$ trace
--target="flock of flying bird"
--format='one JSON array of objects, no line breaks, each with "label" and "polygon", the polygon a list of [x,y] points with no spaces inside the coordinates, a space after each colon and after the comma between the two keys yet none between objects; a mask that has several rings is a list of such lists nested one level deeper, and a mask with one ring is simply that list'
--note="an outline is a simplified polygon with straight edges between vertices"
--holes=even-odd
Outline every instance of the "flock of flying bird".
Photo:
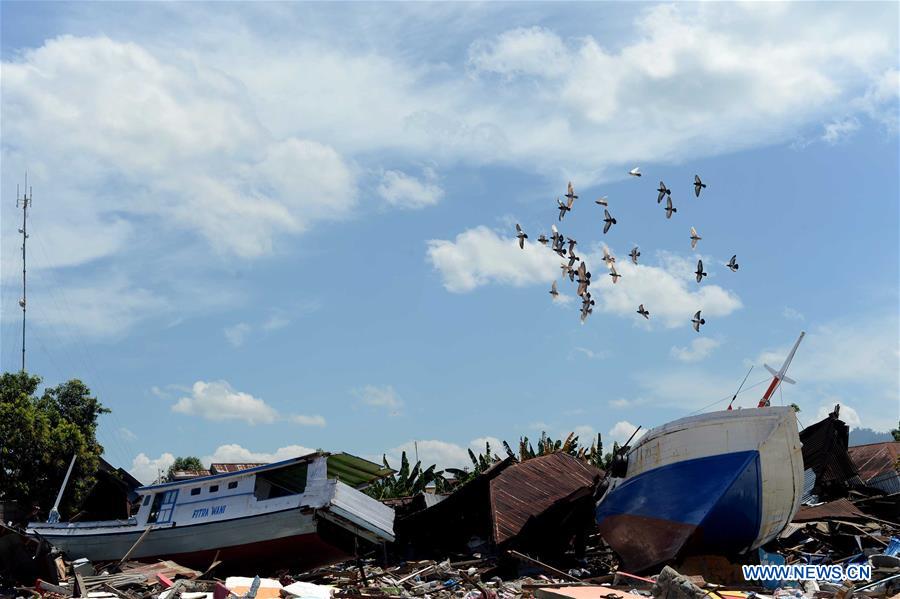
[{"label": "flock of flying bird", "polygon": [[[560,265],[563,281],[567,276],[571,282],[577,283],[577,295],[582,298],[581,319],[582,325],[593,310],[595,303],[588,289],[591,283],[591,275],[583,259],[575,254],[576,240],[562,235],[555,224],[551,226],[552,234],[549,239],[542,233],[537,240],[540,244],[547,246],[565,260]],[[575,194],[573,186],[569,181],[564,201],[557,197],[559,223],[572,209],[575,201],[579,196]],[[665,213],[668,220],[677,210],[671,199],[671,190],[660,180],[657,201],[660,205],[665,198]],[[603,233],[607,234],[611,228],[618,221],[609,213],[607,196],[594,200],[604,210]],[[615,264],[616,259],[604,245],[602,258],[615,285],[622,276],[616,271]],[[706,322],[699,309],[690,322],[697,333]],[[698,285],[706,275],[702,260],[698,260],[694,274]],[[519,247],[523,249],[528,236],[517,222],[516,230]],[[702,189],[708,187],[697,174],[694,178],[695,196],[699,198]],[[692,225],[690,232],[691,249],[695,249],[698,243],[702,238]],[[641,253],[636,245],[628,255],[636,266]],[[726,265],[733,273],[740,268],[734,254]],[[638,305],[637,313],[649,321],[650,313],[643,304]],[[560,295],[555,279],[549,292],[554,300]],[[642,177],[639,167],[629,171],[629,176]],[[581,262],[576,269],[576,262]]]}]

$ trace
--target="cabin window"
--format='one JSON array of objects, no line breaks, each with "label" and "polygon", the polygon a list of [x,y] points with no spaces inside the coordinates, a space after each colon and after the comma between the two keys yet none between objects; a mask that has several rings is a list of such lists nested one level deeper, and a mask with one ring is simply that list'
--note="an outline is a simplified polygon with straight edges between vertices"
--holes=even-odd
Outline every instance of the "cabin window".
[{"label": "cabin window", "polygon": [[193,496],[199,495],[201,491],[201,489],[199,488],[193,488],[192,490],[191,488],[190,494]]},{"label": "cabin window", "polygon": [[238,482],[237,481],[233,481],[228,483],[228,488],[229,490],[237,488],[238,484]]},{"label": "cabin window", "polygon": [[213,485],[209,487],[209,492],[212,493],[216,492],[219,490],[219,486],[217,485]]},{"label": "cabin window", "polygon": [[151,497],[151,495],[145,495],[143,499],[143,505],[146,506],[149,504]]},{"label": "cabin window", "polygon": [[254,494],[257,500],[263,500],[299,494],[304,492],[306,483],[307,469],[308,464],[302,463],[283,468],[262,472],[256,475],[255,479]]},{"label": "cabin window", "polygon": [[148,519],[148,523],[166,523],[171,521],[173,511],[178,493],[178,489],[157,493],[154,497],[153,502]]}]

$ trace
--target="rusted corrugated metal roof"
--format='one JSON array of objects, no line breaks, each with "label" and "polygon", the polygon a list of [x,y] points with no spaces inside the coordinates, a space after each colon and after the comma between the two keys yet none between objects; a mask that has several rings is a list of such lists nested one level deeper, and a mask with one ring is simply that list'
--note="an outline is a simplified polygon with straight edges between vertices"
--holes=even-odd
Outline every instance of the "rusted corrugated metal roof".
[{"label": "rusted corrugated metal roof", "polygon": [[848,450],[850,457],[858,471],[860,477],[866,485],[875,487],[890,493],[900,491],[900,442],[884,442],[851,447]]},{"label": "rusted corrugated metal roof", "polygon": [[816,506],[801,506],[797,513],[793,519],[794,522],[801,522],[834,519],[864,519],[868,517],[863,513],[852,503],[847,499],[843,498]]},{"label": "rusted corrugated metal roof", "polygon": [[529,519],[544,512],[554,504],[581,490],[592,489],[595,478],[601,475],[601,471],[574,457],[562,452],[533,458],[506,468],[490,482],[490,497],[495,543],[499,544],[517,535]]},{"label": "rusted corrugated metal roof", "polygon": [[265,465],[267,463],[215,463],[210,466],[211,472],[217,474],[237,472]]}]

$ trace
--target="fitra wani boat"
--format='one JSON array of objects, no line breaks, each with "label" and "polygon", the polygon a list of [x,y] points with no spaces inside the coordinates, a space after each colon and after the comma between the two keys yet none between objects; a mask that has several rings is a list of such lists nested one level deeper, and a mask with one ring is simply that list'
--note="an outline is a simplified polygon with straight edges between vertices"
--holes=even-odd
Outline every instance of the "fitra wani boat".
[{"label": "fitra wani boat", "polygon": [[115,561],[127,556],[136,560],[172,559],[183,565],[205,568],[215,559],[223,561],[226,568],[231,564],[283,564],[309,568],[343,560],[354,555],[361,542],[376,544],[393,541],[393,510],[355,488],[390,473],[376,464],[345,453],[333,454],[319,452],[245,470],[139,487],[140,506],[136,515],[126,520],[87,522],[30,523],[26,532],[42,537],[73,558],[85,557],[93,561]]},{"label": "fitra wani boat", "polygon": [[799,506],[803,485],[803,460],[795,413],[792,407],[769,407],[769,400],[782,381],[793,382],[784,375],[802,338],[802,332],[779,372],[766,366],[774,377],[757,408],[719,411],[683,418],[651,430],[622,454],[612,468],[612,477],[596,508],[596,517],[601,534],[630,571],[641,571],[686,554],[736,555],[757,548],[775,537],[794,516]]}]

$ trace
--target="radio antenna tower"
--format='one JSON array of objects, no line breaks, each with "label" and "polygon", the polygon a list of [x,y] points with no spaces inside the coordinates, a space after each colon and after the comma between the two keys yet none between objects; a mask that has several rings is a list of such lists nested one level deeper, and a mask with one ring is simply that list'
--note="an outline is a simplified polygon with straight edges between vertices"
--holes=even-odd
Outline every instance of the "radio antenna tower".
[{"label": "radio antenna tower", "polygon": [[19,187],[17,184],[17,208],[22,208],[22,227],[17,230],[22,236],[22,296],[19,302],[22,312],[22,329],[21,370],[25,373],[25,358],[26,346],[25,342],[26,322],[26,304],[27,298],[26,289],[26,243],[28,238],[27,229],[27,212],[32,200],[32,192],[27,183],[27,171],[25,177],[25,190],[21,197],[19,191]]}]

